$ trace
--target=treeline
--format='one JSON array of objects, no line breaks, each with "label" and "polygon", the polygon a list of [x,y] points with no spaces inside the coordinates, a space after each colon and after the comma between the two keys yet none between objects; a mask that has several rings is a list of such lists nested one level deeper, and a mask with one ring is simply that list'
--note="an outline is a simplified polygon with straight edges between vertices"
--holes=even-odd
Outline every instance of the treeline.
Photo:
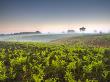
[{"label": "treeline", "polygon": [[14,35],[25,34],[41,34],[41,32],[40,31],[37,31],[33,32],[21,32],[17,33],[5,34],[0,34],[0,36],[10,35]]}]

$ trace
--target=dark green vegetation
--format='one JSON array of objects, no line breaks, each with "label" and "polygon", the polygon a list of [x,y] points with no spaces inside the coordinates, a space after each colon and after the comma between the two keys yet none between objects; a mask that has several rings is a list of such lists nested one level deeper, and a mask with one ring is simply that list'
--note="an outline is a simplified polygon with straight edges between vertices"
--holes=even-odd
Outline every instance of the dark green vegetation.
[{"label": "dark green vegetation", "polygon": [[[95,47],[90,45],[90,46],[83,45],[79,44],[73,45],[65,45],[61,44],[59,45],[48,43],[42,43],[26,42],[0,42],[0,81],[3,82],[110,82],[110,47],[108,47],[109,45],[108,45],[110,40],[108,35],[103,35],[105,36],[96,36],[98,37],[103,41],[108,41],[107,46],[101,46]],[[81,37],[81,43],[83,39]]]}]

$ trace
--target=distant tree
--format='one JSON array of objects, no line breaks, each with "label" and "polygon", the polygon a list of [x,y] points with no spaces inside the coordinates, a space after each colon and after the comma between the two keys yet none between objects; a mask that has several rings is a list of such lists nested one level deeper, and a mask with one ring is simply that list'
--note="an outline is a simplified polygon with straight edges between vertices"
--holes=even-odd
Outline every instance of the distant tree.
[{"label": "distant tree", "polygon": [[100,31],[99,34],[102,34],[104,32]]},{"label": "distant tree", "polygon": [[79,28],[80,31],[85,31],[86,28],[84,27]]},{"label": "distant tree", "polygon": [[50,34],[50,32],[47,33]]},{"label": "distant tree", "polygon": [[0,36],[4,36],[6,34],[0,34]]},{"label": "distant tree", "polygon": [[40,31],[36,31],[36,33],[41,34],[41,32]]},{"label": "distant tree", "polygon": [[94,30],[94,33],[97,33],[97,30]]},{"label": "distant tree", "polygon": [[63,34],[66,32],[62,31]]},{"label": "distant tree", "polygon": [[74,33],[76,31],[74,30],[69,30],[66,32],[70,33]]}]

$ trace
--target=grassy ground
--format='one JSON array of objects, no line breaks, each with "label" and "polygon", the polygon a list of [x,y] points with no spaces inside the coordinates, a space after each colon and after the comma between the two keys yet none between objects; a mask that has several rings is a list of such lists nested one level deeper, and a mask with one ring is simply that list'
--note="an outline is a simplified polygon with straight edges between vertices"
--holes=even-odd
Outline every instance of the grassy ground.
[{"label": "grassy ground", "polygon": [[80,44],[83,45],[90,46],[94,47],[92,46],[97,47],[106,47],[110,48],[110,34],[105,34],[101,35],[87,35],[75,37],[70,37],[56,40],[50,42],[52,43],[59,44],[72,45]]},{"label": "grassy ground", "polygon": [[110,39],[110,35],[90,35],[88,36],[84,36],[78,37],[72,38],[74,37],[67,38],[60,40],[55,41],[48,43],[25,42],[0,42],[0,82],[110,82]]}]

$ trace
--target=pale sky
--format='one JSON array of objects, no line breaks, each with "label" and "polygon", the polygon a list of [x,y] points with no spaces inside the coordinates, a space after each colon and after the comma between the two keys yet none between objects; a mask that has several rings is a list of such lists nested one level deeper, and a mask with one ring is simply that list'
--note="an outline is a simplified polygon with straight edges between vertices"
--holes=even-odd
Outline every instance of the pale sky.
[{"label": "pale sky", "polygon": [[79,28],[83,26],[87,28],[86,31],[88,32],[92,32],[95,30],[101,31],[104,32],[109,32],[110,30],[110,0],[0,0],[0,33],[11,33],[18,32],[35,31],[39,30],[42,32],[60,32],[65,31],[69,29],[73,29],[79,32]]}]

